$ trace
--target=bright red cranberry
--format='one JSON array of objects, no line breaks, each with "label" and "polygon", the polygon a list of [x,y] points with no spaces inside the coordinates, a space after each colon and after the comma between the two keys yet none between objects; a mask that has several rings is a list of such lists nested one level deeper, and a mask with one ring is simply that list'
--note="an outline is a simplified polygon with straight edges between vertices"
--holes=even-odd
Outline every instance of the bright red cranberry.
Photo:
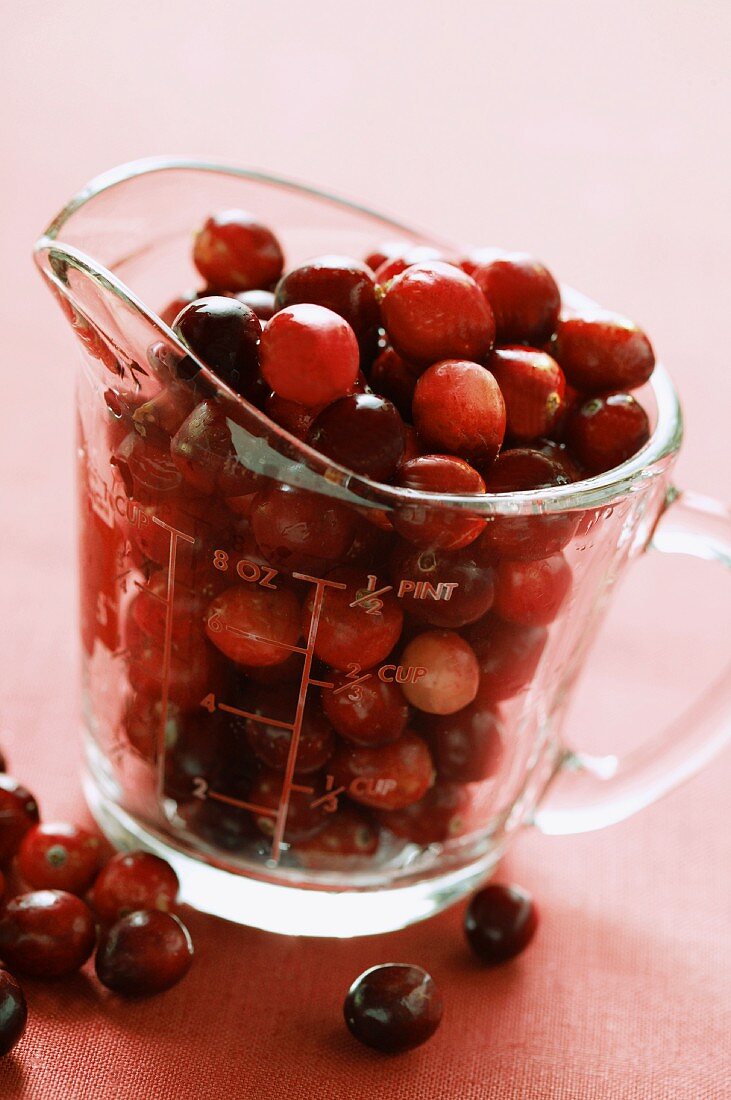
[{"label": "bright red cranberry", "polygon": [[355,802],[379,810],[391,810],[400,809],[421,799],[434,782],[434,765],[426,742],[419,735],[407,730],[397,741],[376,747],[356,746],[352,744],[340,744],[328,766],[336,785],[346,787],[348,796]]},{"label": "bright red cranberry", "polygon": [[102,922],[112,922],[137,909],[156,909],[167,911],[176,903],[179,887],[178,877],[172,868],[164,859],[144,851],[116,854],[100,872],[93,887],[91,899],[94,909]]},{"label": "bright red cranberry", "polygon": [[432,718],[429,722],[429,742],[440,779],[456,783],[477,783],[495,775],[502,761],[504,748],[501,736],[502,726],[495,706],[483,700],[479,695],[469,706],[454,714]]},{"label": "bright red cranberry", "polygon": [[209,217],[196,237],[193,254],[195,266],[210,286],[220,290],[243,291],[271,286],[281,275],[284,262],[281,246],[272,232],[247,212],[240,210],[229,210]]},{"label": "bright red cranberry", "polygon": [[277,312],[265,326],[260,349],[262,375],[273,391],[288,400],[311,406],[323,406],[349,393],[358,376],[359,366],[359,351],[356,336],[346,321],[336,313],[319,305],[299,304]]},{"label": "bright red cranberry", "polygon": [[230,428],[224,412],[215,401],[204,401],[194,409],[181,426],[171,442],[170,451],[173,462],[188,483],[199,492],[210,494],[215,492],[225,497],[237,497],[255,492],[261,479],[243,464],[235,449]]},{"label": "bright red cranberry", "polygon": [[490,303],[495,319],[497,341],[504,344],[515,343],[540,344],[555,331],[561,304],[559,288],[549,271],[532,257],[523,253],[502,252],[496,249],[484,249],[474,253],[474,261],[462,265],[470,273]]},{"label": "bright red cranberry", "polygon": [[538,913],[531,897],[524,889],[513,885],[491,884],[474,894],[465,913],[464,930],[470,947],[480,960],[492,965],[503,963],[519,955],[532,940],[538,925]]},{"label": "bright red cranberry", "polygon": [[[320,784],[314,785],[310,779],[310,784],[316,788],[311,792],[303,790],[291,790],[288,805],[287,817],[283,837],[286,843],[297,843],[314,836],[322,830],[327,823],[327,814],[323,807]],[[280,771],[264,770],[256,777],[249,791],[248,800],[253,805],[274,811],[280,808],[282,795],[283,775]],[[269,837],[273,836],[276,825],[275,817],[270,814],[252,811],[252,818],[259,831]],[[298,785],[306,786],[301,780]]]},{"label": "bright red cranberry", "polygon": [[93,916],[89,908],[81,899],[70,893],[58,890],[40,890],[17,896],[6,903],[0,915],[0,956],[13,970],[33,977],[54,978],[69,974],[79,969],[91,955],[96,941],[96,931]]},{"label": "bright red cranberry", "polygon": [[239,664],[257,667],[275,665],[285,660],[300,639],[300,606],[297,597],[288,589],[239,584],[226,590],[213,600],[206,613],[206,632],[211,642],[228,658]]},{"label": "bright red cranberry", "polygon": [[155,994],[171,988],[185,976],[193,962],[194,950],[188,930],[176,916],[155,910],[141,910],[126,915],[101,934],[95,964],[97,976],[102,984],[116,993],[131,996],[142,996]]},{"label": "bright red cranberry", "polygon": [[496,349],[489,362],[489,367],[500,387],[506,405],[507,433],[516,442],[531,442],[550,433],[554,426],[560,413],[565,389],[565,380],[560,367],[547,353],[530,348],[515,346]]},{"label": "bright red cranberry", "polygon": [[396,408],[390,401],[372,394],[357,393],[340,398],[321,411],[313,422],[308,433],[307,442],[322,454],[350,470],[378,481],[387,481],[392,478],[403,456],[405,444],[404,425]]},{"label": "bright red cranberry", "polygon": [[428,364],[443,360],[482,360],[488,355],[494,340],[494,319],[488,302],[473,279],[457,267],[437,261],[414,264],[388,283],[381,306],[384,324],[391,343],[401,355],[415,362]]},{"label": "bright red cranberry", "polygon": [[547,641],[547,631],[545,627],[526,627],[506,622],[493,615],[489,615],[469,629],[468,638],[478,659],[480,676],[479,701],[499,701],[513,697],[530,682],[537,668]]},{"label": "bright red cranberry", "polygon": [[238,301],[245,305],[254,311],[260,321],[266,322],[273,316],[276,311],[275,295],[271,291],[259,289],[254,289],[241,292],[236,295]]},{"label": "bright red cranberry", "polygon": [[25,1031],[27,1019],[27,1008],[26,1001],[22,988],[13,975],[6,970],[0,968],[0,1057],[8,1054],[16,1045]]},{"label": "bright red cranberry", "polygon": [[287,400],[272,391],[265,403],[265,412],[278,425],[302,441],[306,440],[311,425],[318,413],[318,409]]},{"label": "bright red cranberry", "polygon": [[377,393],[390,400],[406,420],[411,420],[413,396],[420,369],[407,362],[392,347],[385,347],[377,357],[370,369],[369,376],[372,387]]},{"label": "bright red cranberry", "polygon": [[406,542],[399,542],[395,546],[390,559],[390,574],[404,609],[412,619],[438,627],[457,628],[480,619],[492,606],[494,595],[494,576],[491,566],[480,561],[470,546],[457,552],[437,549],[422,550]]},{"label": "bright red cranberry", "polygon": [[344,1013],[346,1025],[354,1037],[366,1046],[387,1053],[399,1053],[420,1046],[434,1034],[442,1018],[443,1004],[439,990],[431,976],[420,967],[404,964],[384,964],[367,970],[356,979],[345,998]]},{"label": "bright red cranberry", "polygon": [[466,706],[474,699],[478,689],[479,671],[477,659],[473,650],[458,634],[447,630],[427,632],[419,635],[406,646],[401,657],[401,666],[419,670],[413,680],[401,685],[407,700],[420,710],[432,714],[451,714]]},{"label": "bright red cranberry", "polygon": [[572,570],[562,553],[533,562],[505,561],[498,564],[496,574],[494,611],[504,620],[526,626],[545,626],[553,621],[561,609],[570,591],[572,583]]},{"label": "bright red cranberry", "polygon": [[598,474],[619,466],[643,447],[650,437],[649,419],[643,407],[630,393],[613,393],[588,398],[571,416],[566,428],[566,440],[571,453],[589,474]]},{"label": "bright red cranberry", "polygon": [[399,810],[377,813],[379,822],[397,836],[423,846],[448,841],[464,833],[468,824],[468,815],[472,800],[470,794],[462,785],[438,782],[419,801]]},{"label": "bright red cranberry", "polygon": [[83,895],[91,885],[99,868],[101,853],[99,838],[80,827],[70,824],[61,823],[57,824],[40,824],[33,827],[26,833],[18,853],[17,866],[22,880],[35,890],[55,889]]},{"label": "bright red cranberry", "polygon": [[199,293],[194,290],[189,290],[179,296],[168,303],[159,313],[160,318],[169,326],[172,327],[174,320],[184,308],[199,297]]},{"label": "bright red cranberry", "polygon": [[212,296],[199,299],[187,306],[174,321],[173,327],[184,343],[234,391],[250,397],[258,377],[259,361],[259,343],[262,332],[260,320],[251,308],[234,298]]},{"label": "bright red cranberry", "polygon": [[344,559],[353,541],[356,527],[356,515],[344,505],[321,495],[280,483],[274,483],[257,495],[251,511],[251,525],[255,539],[262,553],[274,567],[290,572],[297,571],[318,574],[333,564]]},{"label": "bright red cranberry", "polygon": [[31,793],[15,779],[0,771],[0,863],[4,863],[15,855],[23,838],[30,828],[39,822],[39,812],[37,802]]},{"label": "bright red cranberry", "polygon": [[399,687],[392,681],[384,681],[372,675],[363,683],[354,683],[353,678],[343,673],[330,676],[333,683],[332,689],[323,689],[322,704],[326,715],[338,733],[352,743],[365,746],[379,746],[397,740],[405,730],[409,716],[409,708]]},{"label": "bright red cranberry", "polygon": [[498,383],[490,371],[474,362],[453,359],[435,363],[417,381],[413,402],[414,425],[421,439],[434,450],[457,455],[476,465],[481,470],[490,466],[497,456],[504,438],[506,423],[505,404]]},{"label": "bright red cranberry", "polygon": [[[262,688],[249,692],[246,701],[246,709],[250,712],[273,720],[275,725],[249,719],[245,723],[246,737],[253,754],[265,765],[275,770],[284,771],[288,761],[292,738],[292,730],[277,724],[282,722],[293,723],[297,709],[299,690],[299,684],[277,685],[275,689]],[[309,702],[303,715],[296,758],[295,769],[298,774],[306,774],[320,770],[330,758],[335,748],[335,738],[333,730],[317,703]]]},{"label": "bright red cranberry", "polygon": [[573,314],[561,319],[558,326],[553,353],[560,363],[568,382],[578,390],[590,393],[614,390],[631,390],[645,384],[654,369],[655,359],[652,347],[645,333],[632,322],[618,315],[597,309],[585,313]]},{"label": "bright red cranberry", "polygon": [[186,487],[182,475],[175,464],[167,448],[158,447],[132,430],[125,438],[114,453],[110,463],[118,470],[126,496],[142,504],[153,505],[178,502]]},{"label": "bright red cranberry", "polygon": [[[462,511],[451,511],[441,504],[433,508],[420,504],[404,503],[393,515],[394,526],[398,533],[420,547],[456,550],[467,546],[477,538],[485,526],[485,519]],[[422,455],[400,465],[396,484],[408,489],[437,494],[468,495],[483,495],[485,491],[484,481],[477,471],[462,459],[446,455]]]},{"label": "bright red cranberry", "polygon": [[[329,574],[327,580],[346,585],[344,589],[329,587],[325,591],[321,612],[314,641],[314,652],[319,659],[335,669],[349,671],[352,664],[361,669],[368,669],[382,661],[388,656],[400,637],[403,623],[403,614],[399,602],[391,590],[370,598],[368,592],[375,590],[361,570],[353,567],[340,567]],[[315,595],[312,591],[305,604],[303,618],[303,632],[306,637],[310,629]]]},{"label": "bright red cranberry", "polygon": [[336,869],[371,856],[376,852],[379,842],[378,828],[374,824],[363,812],[351,807],[341,807],[336,812],[328,814],[324,828],[315,836],[300,842],[295,847],[299,862],[308,868],[316,870]]},{"label": "bright red cranberry", "polygon": [[[403,244],[389,255],[384,254],[381,263],[374,267],[375,280],[378,285],[384,287],[395,277],[416,264],[445,260],[445,256],[440,250],[427,246]],[[376,260],[378,255],[372,255],[369,259]]]},{"label": "bright red cranberry", "polygon": [[379,324],[380,314],[376,293],[373,272],[366,264],[346,256],[334,255],[324,255],[311,260],[290,271],[283,276],[276,289],[276,304],[277,310],[297,304],[308,303],[322,306],[340,315],[352,328],[359,340],[372,337]]},{"label": "bright red cranberry", "polygon": [[[183,709],[196,705],[204,695],[214,689],[218,674],[215,651],[208,644],[202,631],[197,627],[173,638],[168,669],[167,682],[169,699]],[[164,647],[161,639],[144,634],[133,620],[129,619],[125,626],[125,635],[129,682],[132,689],[144,695],[159,697],[163,682],[164,658]]]},{"label": "bright red cranberry", "polygon": [[[374,271],[388,259],[392,259],[405,253],[408,249],[412,247],[412,243],[407,239],[391,239],[380,242],[364,259],[364,262]],[[424,257],[427,258],[436,258],[434,257]]]}]

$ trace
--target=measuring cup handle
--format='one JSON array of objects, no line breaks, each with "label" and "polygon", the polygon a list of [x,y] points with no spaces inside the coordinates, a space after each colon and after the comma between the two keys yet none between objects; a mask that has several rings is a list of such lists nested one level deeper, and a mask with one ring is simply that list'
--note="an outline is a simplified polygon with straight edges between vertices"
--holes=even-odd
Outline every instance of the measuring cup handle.
[{"label": "measuring cup handle", "polygon": [[[546,834],[562,835],[592,831],[623,820],[656,800],[695,773],[715,756],[731,737],[731,669],[730,665],[718,680],[687,710],[669,726],[624,756],[594,757],[567,749],[561,754],[545,794],[533,816],[533,823]],[[670,489],[665,507],[647,548],[666,554],[678,554],[719,563],[731,570],[731,512],[717,501],[699,495]]]}]

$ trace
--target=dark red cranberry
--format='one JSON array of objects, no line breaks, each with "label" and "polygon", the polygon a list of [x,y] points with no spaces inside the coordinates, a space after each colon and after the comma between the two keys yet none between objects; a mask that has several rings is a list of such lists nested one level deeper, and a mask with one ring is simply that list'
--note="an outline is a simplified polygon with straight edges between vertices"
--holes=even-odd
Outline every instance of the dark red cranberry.
[{"label": "dark red cranberry", "polygon": [[[394,258],[403,254],[413,246],[410,240],[401,238],[382,241],[364,258],[364,262],[374,271],[388,259]],[[437,258],[432,256],[423,258]]]},{"label": "dark red cranberry", "polygon": [[531,442],[550,433],[556,423],[561,411],[565,388],[565,380],[560,367],[547,353],[530,348],[515,346],[495,349],[488,364],[499,385],[506,405],[507,433],[516,442]]},{"label": "dark red cranberry", "polygon": [[249,811],[243,808],[211,799],[200,800],[194,799],[182,811],[188,830],[208,844],[229,853],[240,853],[248,847],[253,839],[259,836]]},{"label": "dark red cranberry", "polygon": [[355,802],[379,810],[400,809],[421,799],[434,782],[434,768],[432,758],[426,742],[416,734],[407,730],[396,742],[376,747],[356,746],[352,744],[340,744],[330,762],[328,770],[334,778],[336,786],[346,787],[348,796]]},{"label": "dark red cranberry", "polygon": [[[203,633],[197,625],[191,624],[191,629],[176,636],[172,642],[166,679],[170,699],[179,707],[185,709],[195,706],[206,693],[213,690],[218,678],[216,652],[209,646]],[[164,677],[164,646],[162,640],[145,634],[132,619],[128,619],[125,626],[125,636],[129,684],[132,689],[144,695],[159,697]]]},{"label": "dark red cranberry", "polygon": [[93,887],[91,899],[94,909],[102,922],[112,922],[137,909],[156,909],[167,911],[176,903],[179,887],[178,879],[173,869],[167,862],[154,854],[142,851],[116,854],[100,872]]},{"label": "dark red cranberry", "polygon": [[0,1057],[8,1054],[16,1045],[25,1031],[27,1020],[27,1008],[26,1001],[22,988],[13,975],[4,969],[0,969]]},{"label": "dark red cranberry", "polygon": [[36,890],[58,889],[83,896],[92,883],[100,866],[101,850],[99,837],[76,825],[61,823],[57,824],[40,824],[32,827],[23,838],[17,857],[17,867],[21,877],[26,884]]},{"label": "dark red cranberry", "polygon": [[165,756],[165,795],[180,802],[186,802],[195,796],[197,788],[196,777],[210,775],[218,763],[221,748],[220,727],[205,711],[194,711],[178,721],[170,732],[170,739]]},{"label": "dark red cranberry", "polygon": [[[349,671],[351,665],[357,665],[359,669],[367,669],[385,660],[399,639],[403,623],[403,614],[399,602],[391,590],[371,598],[367,595],[373,588],[362,571],[353,567],[340,567],[328,574],[328,580],[344,585],[343,589],[331,587],[326,588],[314,643],[314,652],[318,658],[335,669]],[[303,632],[306,637],[309,633],[314,603],[314,591],[306,600],[303,616]]]},{"label": "dark red cranberry", "polygon": [[443,1012],[442,997],[434,981],[428,973],[420,967],[404,964],[384,964],[370,968],[359,976],[350,988],[344,1003],[344,1014],[346,1025],[355,1038],[368,1047],[387,1053],[398,1053],[418,1047],[429,1039],[438,1028]]},{"label": "dark red cranberry", "polygon": [[195,290],[189,290],[171,301],[160,311],[159,316],[168,326],[172,327],[174,320],[184,308],[199,297],[199,292]]},{"label": "dark red cranberry", "polygon": [[252,309],[259,319],[264,322],[269,320],[276,311],[275,296],[273,292],[267,290],[257,289],[250,290],[241,292],[236,295],[238,301]]},{"label": "dark red cranberry", "polygon": [[[250,692],[246,701],[246,711],[272,720],[273,724],[247,719],[245,726],[247,741],[256,758],[266,766],[275,770],[284,771],[287,766],[292,738],[292,729],[284,727],[280,723],[292,724],[296,715],[299,695],[299,684],[279,685],[274,689],[260,688]],[[302,718],[295,767],[297,774],[306,774],[320,770],[332,755],[335,745],[335,737],[332,729],[316,701],[309,702]]]},{"label": "dark red cranberry", "polygon": [[201,493],[211,494],[215,492],[225,497],[237,497],[255,492],[261,479],[243,464],[235,449],[230,428],[224,412],[215,401],[205,401],[198,405],[185,420],[171,442],[170,451],[173,462],[180,471],[188,484]]},{"label": "dark red cranberry", "polygon": [[260,348],[261,373],[271,389],[287,400],[310,406],[323,406],[349,393],[358,376],[359,366],[359,350],[355,334],[344,318],[320,305],[299,304],[277,312],[265,326]]},{"label": "dark red cranberry", "polygon": [[379,394],[393,402],[403,418],[410,422],[412,415],[412,406],[413,396],[420,369],[407,362],[392,347],[386,347],[378,356],[370,369],[369,376],[372,387]]},{"label": "dark red cranberry", "polygon": [[377,813],[379,822],[397,836],[423,846],[446,842],[464,833],[468,823],[468,814],[471,804],[471,794],[462,786],[451,783],[437,782],[419,801],[399,810]]},{"label": "dark red cranberry", "polygon": [[619,466],[643,447],[650,437],[649,419],[644,409],[632,395],[626,392],[592,396],[574,411],[566,426],[566,440],[571,453],[589,474],[598,474]]},{"label": "dark red cranberry", "polygon": [[165,447],[195,407],[195,397],[189,387],[173,382],[147,401],[137,407],[132,416],[132,424],[137,433],[156,446]]},{"label": "dark red cranberry", "polygon": [[299,863],[313,870],[336,869],[373,855],[377,851],[379,840],[378,828],[363,812],[351,807],[341,807],[336,812],[328,814],[324,828],[317,835],[294,845]]},{"label": "dark red cranberry", "polygon": [[[444,252],[429,246],[403,244],[389,255],[384,255],[380,264],[373,268],[376,282],[380,286],[385,287],[391,280],[411,266],[436,260],[440,261],[445,260]],[[375,260],[378,256],[374,255],[368,259]]]},{"label": "dark red cranberry", "polygon": [[6,878],[3,872],[0,870],[0,899],[4,896],[6,888]]},{"label": "dark red cranberry", "polygon": [[[405,502],[393,515],[394,528],[405,538],[423,548],[461,549],[474,541],[485,527],[485,519],[462,510],[450,510],[440,503],[435,507]],[[396,482],[404,488],[437,494],[468,495],[485,495],[485,485],[479,473],[464,460],[449,455],[422,455],[400,465]]]},{"label": "dark red cranberry", "polygon": [[350,470],[378,481],[387,481],[392,478],[403,456],[405,444],[404,425],[396,408],[390,401],[372,394],[357,394],[341,397],[321,411],[313,422],[308,433],[307,442],[327,457]]},{"label": "dark red cranberry", "polygon": [[[286,843],[296,843],[314,836],[324,828],[327,822],[327,816],[322,799],[321,785],[311,779],[307,785],[313,788],[312,792],[294,789],[290,792],[286,822],[283,837]],[[283,778],[282,772],[271,770],[264,770],[256,777],[249,791],[248,801],[263,810],[278,811],[282,800]],[[269,837],[273,836],[276,826],[275,814],[251,811],[253,821],[260,832]],[[298,786],[305,786],[304,782],[300,782]]]},{"label": "dark red cranberry", "polygon": [[262,332],[261,323],[252,309],[235,298],[212,296],[199,299],[187,306],[174,321],[173,327],[184,343],[234,391],[248,397],[252,395],[259,369],[259,343]]},{"label": "dark red cranberry", "polygon": [[379,677],[372,675],[364,682],[354,684],[352,675],[341,673],[330,676],[333,685],[332,689],[323,689],[322,703],[325,713],[338,733],[347,740],[355,744],[367,746],[377,746],[397,740],[405,730],[409,716],[409,708],[399,687],[392,680],[384,681]]},{"label": "dark red cranberry", "polygon": [[597,309],[563,317],[558,326],[553,353],[560,363],[568,382],[578,390],[590,393],[615,390],[631,390],[645,384],[654,370],[655,360],[653,349],[645,333],[632,322],[615,314]]},{"label": "dark red cranberry", "polygon": [[155,505],[178,502],[186,488],[183,477],[173,460],[167,447],[162,448],[143,438],[135,431],[130,431],[114,453],[110,463],[118,470],[127,497],[143,504]]},{"label": "dark red cranberry", "polygon": [[257,544],[265,558],[276,568],[289,572],[298,571],[317,575],[332,565],[344,559],[353,541],[356,527],[356,515],[344,505],[321,495],[275,482],[258,494],[254,501],[251,513],[251,526]]},{"label": "dark red cranberry", "polygon": [[559,288],[549,271],[532,257],[523,253],[502,252],[495,250],[481,250],[474,254],[475,263],[462,264],[472,276],[490,303],[495,319],[497,341],[501,343],[515,343],[540,344],[554,332],[558,319],[561,301]]},{"label": "dark red cranberry", "polygon": [[452,359],[436,363],[425,371],[418,380],[413,399],[413,420],[420,438],[435,451],[457,455],[477,466],[481,471],[489,467],[498,454],[504,438],[506,423],[505,403],[496,379],[489,371],[475,362]]},{"label": "dark red cranberry", "polygon": [[[157,569],[140,589],[130,602],[128,612],[140,629],[163,644],[168,617],[167,597],[169,582],[168,572],[163,569]],[[206,605],[210,595],[176,583],[171,616],[174,637],[178,638],[182,632],[187,633],[193,621],[201,625]]]},{"label": "dark red cranberry", "polygon": [[458,783],[480,782],[494,775],[499,768],[503,755],[503,745],[501,737],[501,723],[495,707],[478,696],[470,705],[453,714],[432,718],[428,724],[430,745],[440,779]]},{"label": "dark red cranberry", "polygon": [[547,641],[547,631],[545,627],[525,627],[505,622],[491,614],[469,628],[467,635],[478,659],[480,676],[479,697],[481,701],[498,701],[510,698],[515,695],[531,681],[538,665]]},{"label": "dark red cranberry", "polygon": [[17,896],[6,903],[0,915],[0,957],[14,970],[33,977],[54,978],[69,974],[79,969],[91,955],[96,941],[96,930],[93,916],[89,908],[81,899],[70,893],[58,890],[40,890]]},{"label": "dark red cranberry", "polygon": [[572,583],[572,570],[562,553],[533,562],[507,561],[499,563],[496,569],[494,610],[503,620],[526,626],[545,626],[553,621],[561,609],[570,591]]},{"label": "dark red cranberry", "polygon": [[444,628],[457,628],[480,619],[491,607],[494,599],[494,574],[491,567],[477,558],[472,546],[458,551],[434,549],[422,550],[406,542],[397,542],[390,559],[390,574],[403,607],[410,617],[420,622]]},{"label": "dark red cranberry", "polygon": [[7,764],[7,757],[4,751],[0,749],[0,773],[6,773],[8,769]]},{"label": "dark red cranberry", "polygon": [[237,292],[269,287],[280,277],[284,262],[281,246],[272,231],[257,221],[250,213],[240,210],[229,210],[209,217],[196,236],[193,253],[195,266],[209,285],[218,289]]},{"label": "dark red cranberry", "polygon": [[366,264],[346,256],[334,255],[324,255],[308,261],[285,274],[279,282],[276,291],[276,306],[277,310],[297,304],[308,303],[322,306],[338,314],[345,319],[360,340],[372,337],[379,324],[380,314],[376,293],[373,272]]},{"label": "dark red cranberry", "polygon": [[39,822],[39,812],[37,802],[31,793],[15,779],[0,771],[0,863],[7,861],[15,855],[23,838],[30,828]]},{"label": "dark red cranberry", "polygon": [[408,643],[401,656],[401,665],[420,671],[408,682],[403,684],[402,689],[408,701],[420,710],[430,714],[451,714],[466,706],[476,697],[479,680],[479,670],[476,656],[470,645],[455,632],[435,630],[420,634]]},{"label": "dark red cranberry", "polygon": [[402,356],[415,362],[428,364],[443,360],[484,360],[492,347],[495,332],[493,315],[488,302],[473,279],[457,267],[437,261],[414,264],[388,283],[381,307],[385,327],[391,343]]},{"label": "dark red cranberry", "polygon": [[538,914],[531,896],[523,889],[515,885],[491,884],[474,894],[465,913],[464,930],[470,947],[480,960],[491,965],[503,963],[519,955],[530,943],[536,931],[538,923]]},{"label": "dark red cranberry", "polygon": [[101,983],[114,992],[130,996],[142,996],[155,994],[170,988],[183,978],[190,968],[194,953],[192,941],[185,925],[175,915],[155,910],[140,910],[124,916],[101,934],[95,962],[96,973]]},{"label": "dark red cranberry", "polygon": [[266,588],[259,585],[238,584],[223,592],[212,601],[206,613],[206,632],[211,642],[231,660],[239,664],[259,667],[279,664],[287,658],[300,639],[300,604],[293,592],[283,588]]},{"label": "dark red cranberry", "polygon": [[272,391],[265,403],[265,412],[278,425],[302,441],[306,440],[311,425],[320,410],[287,400]]}]

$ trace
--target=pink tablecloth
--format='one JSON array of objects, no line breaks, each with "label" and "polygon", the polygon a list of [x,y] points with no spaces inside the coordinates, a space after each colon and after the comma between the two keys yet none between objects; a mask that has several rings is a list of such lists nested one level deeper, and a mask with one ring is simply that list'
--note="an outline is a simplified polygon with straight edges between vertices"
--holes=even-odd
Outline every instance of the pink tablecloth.
[{"label": "pink tablecloth", "polygon": [[[458,237],[532,248],[565,279],[644,322],[683,392],[689,431],[678,479],[728,498],[730,377],[727,348],[728,165],[718,127],[730,99],[722,65],[729,18],[720,5],[525,3],[490,10],[479,4],[372,3],[357,9],[328,2],[285,5],[94,5],[75,0],[56,7],[30,0],[4,32],[5,171],[0,178],[2,230],[3,415],[0,448],[3,495],[0,737],[17,775],[36,791],[46,817],[85,820],[77,774],[71,466],[72,345],[28,261],[32,240],[61,202],[96,171],[132,157],[171,150],[207,153],[317,181]],[[280,939],[189,914],[199,958],[187,981],[164,998],[128,1006],[102,994],[89,974],[53,987],[28,983],[31,1023],[16,1053],[0,1062],[0,1096],[33,1100],[145,1100],[367,1096],[373,1100],[520,1100],[535,1097],[563,1100],[714,1100],[728,1095],[729,756],[655,807],[603,834],[555,840],[525,833],[502,873],[533,889],[544,913],[541,933],[525,958],[496,972],[479,971],[461,945],[460,910],[386,938],[343,943]],[[715,669],[728,649],[729,589],[710,569],[643,563],[618,602],[575,707],[576,740],[605,748],[638,740],[656,721],[669,717]],[[391,958],[427,965],[443,987],[447,1006],[443,1027],[427,1048],[386,1061],[354,1045],[339,1020],[343,992],[361,968]]]}]

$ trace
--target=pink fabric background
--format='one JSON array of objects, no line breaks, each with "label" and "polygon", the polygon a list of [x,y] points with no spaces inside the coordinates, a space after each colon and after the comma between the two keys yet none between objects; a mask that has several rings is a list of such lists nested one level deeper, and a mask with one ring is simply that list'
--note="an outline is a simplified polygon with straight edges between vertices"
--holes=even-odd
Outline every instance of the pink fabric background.
[{"label": "pink fabric background", "polygon": [[[125,5],[31,0],[14,8],[0,41],[5,165],[0,180],[3,411],[0,451],[2,497],[0,742],[10,754],[13,771],[37,793],[46,818],[86,819],[77,780],[72,481],[72,342],[29,260],[32,241],[67,197],[96,172],[133,157],[168,152],[206,155],[323,184],[451,236],[535,250],[565,281],[634,316],[650,331],[684,398],[688,431],[678,481],[729,499],[731,376],[728,363],[729,164],[720,127],[731,96],[723,65],[728,50],[729,8],[717,2],[520,3],[505,5],[374,0],[366,5],[286,0],[274,5],[127,1]],[[32,1022],[16,1053],[0,1062],[0,1096],[36,1100],[341,1097],[465,1100],[636,1098],[640,1100],[716,1100],[728,1094],[729,755],[660,804],[603,834],[557,840],[524,833],[503,872],[533,889],[544,912],[540,936],[523,960],[493,973],[477,970],[462,948],[459,910],[390,937],[346,943],[287,940],[189,915],[200,958],[187,981],[163,998],[130,1006],[103,995],[88,974],[54,987],[27,982]],[[731,588],[718,573],[690,564],[641,562],[620,595],[573,709],[577,742],[606,749],[637,741],[719,669],[727,652]],[[441,1031],[428,1046],[400,1059],[384,1060],[354,1045],[340,1023],[341,996],[361,968],[392,958],[426,965],[442,984],[448,1009]]]}]

